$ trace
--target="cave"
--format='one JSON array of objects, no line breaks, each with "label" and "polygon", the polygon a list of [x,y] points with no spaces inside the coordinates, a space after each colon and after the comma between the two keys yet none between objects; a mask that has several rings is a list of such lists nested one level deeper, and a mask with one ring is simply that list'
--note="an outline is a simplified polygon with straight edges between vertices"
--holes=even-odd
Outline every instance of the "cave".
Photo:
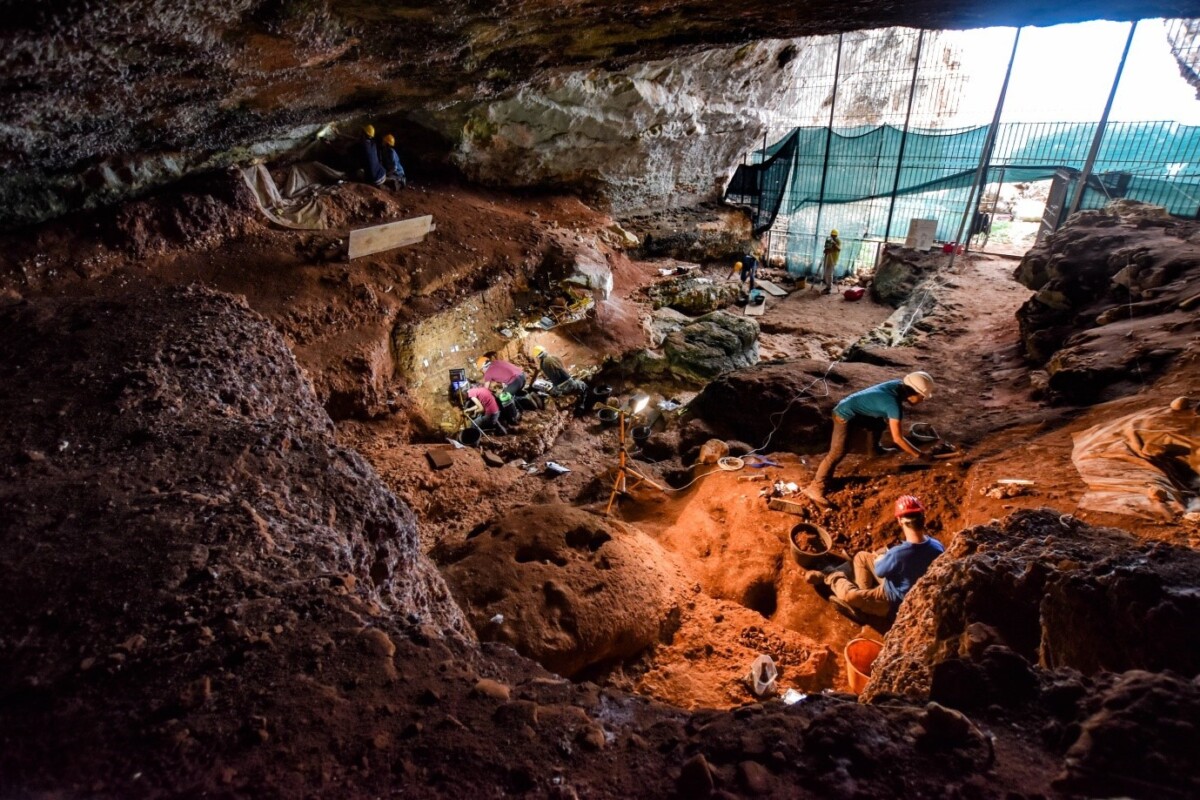
[{"label": "cave", "polygon": [[[384,3],[285,0],[179,4],[46,2],[6,8],[0,218],[0,797],[933,797],[1200,797],[1200,268],[1200,23],[1180,0],[1084,5],[871,2],[845,7],[753,2]],[[817,473],[839,440],[846,451],[824,482]]]}]

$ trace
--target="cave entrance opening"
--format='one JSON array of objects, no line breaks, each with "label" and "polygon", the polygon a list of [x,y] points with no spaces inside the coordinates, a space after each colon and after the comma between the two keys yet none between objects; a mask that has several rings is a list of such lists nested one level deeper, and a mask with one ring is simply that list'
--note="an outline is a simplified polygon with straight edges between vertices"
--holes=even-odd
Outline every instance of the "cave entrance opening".
[{"label": "cave entrance opening", "polygon": [[[837,278],[876,266],[884,243],[905,241],[911,219],[936,219],[936,241],[976,248],[996,242],[995,252],[1015,255],[1058,226],[1072,209],[1099,209],[1114,199],[1127,198],[1162,206],[1181,219],[1200,215],[1200,105],[1183,75],[1200,60],[1187,20],[1145,20],[1135,24],[1095,23],[1038,28],[961,31],[876,30],[823,38],[826,65],[785,99],[780,128],[772,128],[738,168],[724,195],[727,202],[749,208],[771,256],[783,260],[793,274],[819,274],[825,237],[831,229],[839,229],[842,246]],[[1021,222],[996,209],[1015,194],[1025,201],[1046,197],[1038,214],[1041,232],[1028,237],[1029,202],[1023,202]]]}]

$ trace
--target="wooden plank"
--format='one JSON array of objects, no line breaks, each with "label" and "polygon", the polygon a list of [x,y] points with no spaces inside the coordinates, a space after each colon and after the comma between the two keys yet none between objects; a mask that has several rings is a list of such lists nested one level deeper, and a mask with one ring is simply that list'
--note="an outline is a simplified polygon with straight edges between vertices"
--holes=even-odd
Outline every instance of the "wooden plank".
[{"label": "wooden plank", "polygon": [[769,294],[776,297],[786,297],[789,293],[772,282],[764,279],[756,279],[756,285],[764,289]]},{"label": "wooden plank", "polygon": [[745,308],[745,315],[750,316],[762,316],[764,315],[767,304],[765,296],[761,304],[756,305],[748,303]]},{"label": "wooden plank", "polygon": [[429,232],[436,229],[432,223],[432,215],[428,215],[351,231],[349,238],[348,258],[352,260],[359,257],[416,243],[422,241]]}]

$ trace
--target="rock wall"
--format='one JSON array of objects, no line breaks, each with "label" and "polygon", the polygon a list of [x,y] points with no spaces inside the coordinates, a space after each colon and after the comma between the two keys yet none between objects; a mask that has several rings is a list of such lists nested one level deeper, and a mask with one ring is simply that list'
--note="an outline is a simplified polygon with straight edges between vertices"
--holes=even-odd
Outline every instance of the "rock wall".
[{"label": "rock wall", "polygon": [[1173,360],[1181,360],[1195,350],[1196,309],[1200,304],[1200,226],[1168,217],[1161,208],[1119,200],[1103,211],[1081,212],[1024,257],[1015,272],[1015,279],[1037,292],[1016,313],[1026,355],[1034,364],[1045,365],[1051,391],[1074,402],[1096,402],[1109,385],[1145,382]]},{"label": "rock wall", "polygon": [[[1200,599],[1192,588],[1200,578],[1200,554],[1187,548],[1141,542],[1120,531],[1093,528],[1068,516],[1045,509],[1017,512],[1003,521],[961,531],[906,597],[875,666],[864,696],[868,700],[890,694],[933,699],[966,708],[1003,696],[1011,703],[1032,695],[1036,684],[1032,672],[1012,659],[1028,661],[1047,669],[1067,667],[1088,675],[1137,669],[1192,675],[1200,673],[1200,630],[1192,623],[1200,611]],[[982,663],[979,669],[964,667],[964,660]]]},{"label": "rock wall", "polygon": [[[430,125],[459,144],[453,159],[471,178],[487,183],[515,186],[574,186],[600,197],[617,215],[635,215],[689,206],[719,198],[734,170],[748,153],[795,125],[827,125],[832,79],[823,100],[813,101],[811,75],[831,75],[838,45],[836,36],[767,40],[646,63],[619,71],[596,69],[558,74],[521,88],[509,97],[480,104],[460,104],[430,117]],[[906,29],[890,28],[867,39],[867,46],[848,48],[838,92],[839,118],[872,125],[903,111],[908,93],[896,91],[896,84],[877,81],[878,72],[890,69],[902,73],[912,67]],[[922,106],[946,112],[956,101],[941,82],[923,82],[918,93]],[[950,37],[934,34],[925,44],[944,63],[953,65],[956,45]]]}]

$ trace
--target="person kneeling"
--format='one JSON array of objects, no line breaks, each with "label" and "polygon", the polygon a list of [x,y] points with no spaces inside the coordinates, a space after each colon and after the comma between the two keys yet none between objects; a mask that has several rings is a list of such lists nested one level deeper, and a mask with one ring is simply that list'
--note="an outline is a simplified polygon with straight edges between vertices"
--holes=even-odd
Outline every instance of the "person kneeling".
[{"label": "person kneeling", "polygon": [[853,580],[840,570],[825,575],[818,572],[808,576],[814,583],[823,580],[833,593],[833,602],[867,616],[884,618],[900,605],[907,593],[945,548],[939,541],[925,534],[924,507],[916,496],[904,495],[895,502],[895,513],[904,535],[904,543],[881,551],[861,551],[853,557]]},{"label": "person kneeling", "polygon": [[468,394],[468,400],[464,409],[474,424],[482,431],[494,430],[501,434],[507,434],[506,430],[499,420],[500,412],[500,405],[490,390],[481,386],[469,389]]}]

